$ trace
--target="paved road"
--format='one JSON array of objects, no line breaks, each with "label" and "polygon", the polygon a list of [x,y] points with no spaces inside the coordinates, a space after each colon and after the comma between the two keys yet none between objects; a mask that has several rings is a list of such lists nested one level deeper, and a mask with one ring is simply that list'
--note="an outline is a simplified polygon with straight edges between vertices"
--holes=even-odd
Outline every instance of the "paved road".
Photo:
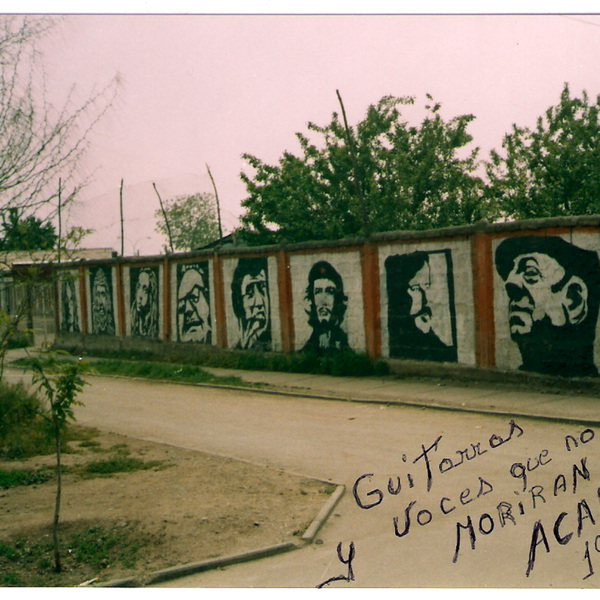
[{"label": "paved road", "polygon": [[[306,399],[243,391],[95,377],[83,396],[85,406],[76,410],[79,423],[135,437],[238,458],[344,484],[348,489],[314,544],[290,553],[174,581],[164,586],[179,587],[313,587],[329,579],[348,575],[348,566],[341,563],[335,550],[340,542],[344,559],[352,542],[355,552],[352,565],[353,582],[338,580],[329,585],[339,587],[599,587],[600,577],[600,452],[595,430],[582,425],[547,423],[516,416],[513,426],[507,416],[485,416],[398,406]],[[567,451],[564,437],[572,434],[579,444]]]}]

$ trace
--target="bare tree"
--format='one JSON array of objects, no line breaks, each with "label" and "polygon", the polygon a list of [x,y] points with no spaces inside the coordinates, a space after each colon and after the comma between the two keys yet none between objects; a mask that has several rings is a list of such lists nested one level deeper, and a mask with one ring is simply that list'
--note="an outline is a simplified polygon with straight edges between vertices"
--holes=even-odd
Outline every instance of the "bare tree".
[{"label": "bare tree", "polygon": [[[71,89],[64,103],[57,107],[48,101],[42,55],[39,49],[41,42],[55,30],[59,20],[53,17],[8,15],[0,15],[0,212],[5,214],[13,210],[19,217],[35,214],[45,220],[52,220],[72,202],[85,183],[76,171],[77,166],[88,146],[90,133],[110,107],[117,92],[119,81],[116,77],[79,104],[73,101],[75,88]],[[0,253],[0,268],[3,281],[27,291],[16,295],[26,305],[12,303],[9,315],[7,307],[0,306],[0,379],[6,350],[31,306],[31,290],[38,284],[50,285],[48,264],[61,254],[47,251],[41,260],[47,268],[20,269],[19,277],[11,278],[12,260],[8,253]],[[59,236],[56,250],[63,249],[62,256],[66,258],[63,238],[72,240],[74,235]],[[42,272],[44,281],[40,282]]]},{"label": "bare tree", "polygon": [[73,188],[72,192],[62,199],[63,208],[74,198],[82,183],[75,183],[75,169],[88,144],[89,133],[110,106],[117,88],[117,79],[79,105],[72,106],[73,89],[62,107],[56,108],[47,102],[43,64],[38,48],[39,42],[53,31],[57,21],[49,17],[2,15],[0,19],[0,209],[18,208],[20,213],[32,212],[43,206],[47,208],[56,202],[58,188],[56,184],[58,177],[62,179],[64,189]]}]

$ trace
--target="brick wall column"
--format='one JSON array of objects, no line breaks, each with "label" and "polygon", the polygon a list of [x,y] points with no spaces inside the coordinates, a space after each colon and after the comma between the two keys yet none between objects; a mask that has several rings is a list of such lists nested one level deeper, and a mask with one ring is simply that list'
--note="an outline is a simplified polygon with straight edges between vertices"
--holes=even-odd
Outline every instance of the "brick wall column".
[{"label": "brick wall column", "polygon": [[473,277],[474,320],[475,324],[475,350],[476,366],[484,368],[495,368],[495,333],[493,287],[493,261],[490,235],[478,231],[471,239],[471,249]]},{"label": "brick wall column", "polygon": [[226,319],[223,270],[222,259],[219,255],[215,254],[213,258],[214,285],[215,287],[214,293],[215,297],[215,317],[217,348],[227,348],[227,338]]},{"label": "brick wall column", "polygon": [[163,262],[163,292],[162,296],[163,310],[163,340],[166,342],[171,341],[171,277],[170,262],[167,257]]},{"label": "brick wall column", "polygon": [[84,334],[89,334],[88,321],[87,300],[86,277],[86,269],[82,266],[80,266],[78,272],[79,270],[78,282],[79,286],[80,302],[81,311],[82,333]]},{"label": "brick wall column", "polygon": [[117,306],[117,333],[120,337],[124,337],[126,333],[125,316],[124,286],[123,277],[123,265],[119,262],[116,266]]},{"label": "brick wall column", "polygon": [[[54,288],[55,308],[56,306],[55,315],[55,330],[58,335],[61,331],[60,314],[60,300],[61,302],[60,293],[60,270],[54,270]],[[12,298],[14,299],[14,280],[13,278],[13,288],[11,291]]]},{"label": "brick wall column", "polygon": [[293,302],[291,284],[291,278],[289,262],[289,257],[285,250],[280,249],[277,255],[278,287],[279,297],[279,305],[282,341],[282,352],[292,352],[295,348],[293,310]]},{"label": "brick wall column", "polygon": [[366,242],[361,248],[362,293],[363,297],[365,337],[365,349],[368,356],[375,357],[381,357],[381,332],[380,309],[379,266],[377,246]]}]

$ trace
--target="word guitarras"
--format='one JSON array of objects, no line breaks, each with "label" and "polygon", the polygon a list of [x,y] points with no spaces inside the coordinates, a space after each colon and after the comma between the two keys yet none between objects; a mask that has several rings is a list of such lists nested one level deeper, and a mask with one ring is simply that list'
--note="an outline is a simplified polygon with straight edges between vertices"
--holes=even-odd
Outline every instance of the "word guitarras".
[{"label": "word guitarras", "polygon": [[[487,441],[487,449],[481,442],[471,443],[467,448],[457,450],[453,453],[458,456],[453,459],[447,455],[437,463],[437,470],[433,461],[432,454],[437,451],[443,438],[442,434],[429,446],[421,445],[421,452],[413,459],[412,464],[423,464],[427,492],[431,491],[436,471],[443,475],[465,463],[479,458],[490,450],[494,450],[515,438],[522,437],[524,430],[510,419],[508,436],[503,437],[493,433]],[[365,510],[373,509],[384,501],[385,493],[377,486],[365,492],[365,482],[370,482],[374,475],[373,473],[366,473],[361,475],[356,479],[352,489],[354,498],[358,507]],[[402,490],[404,478],[409,489],[414,488],[416,484],[417,476],[410,473],[388,478],[387,485],[382,487],[391,496],[397,496]],[[401,458],[403,463],[407,463],[408,459],[405,453]]]}]

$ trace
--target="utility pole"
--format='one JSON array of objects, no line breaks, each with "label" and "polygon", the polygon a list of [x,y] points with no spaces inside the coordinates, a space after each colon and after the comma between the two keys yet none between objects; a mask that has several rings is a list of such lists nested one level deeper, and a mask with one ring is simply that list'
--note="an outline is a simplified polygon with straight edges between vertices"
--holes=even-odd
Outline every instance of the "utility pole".
[{"label": "utility pole", "polygon": [[219,234],[219,238],[222,239],[223,235],[221,221],[221,215],[219,199],[217,190],[210,168],[208,164],[205,164],[212,183],[215,194],[217,209],[218,222]]},{"label": "utility pole", "polygon": [[57,260],[60,265],[61,259],[62,232],[62,216],[61,212],[62,206],[62,183],[61,178],[59,178],[58,185],[58,237]]},{"label": "utility pole", "polygon": [[120,188],[120,217],[121,239],[121,256],[125,255],[124,254],[124,227],[123,204],[123,179],[121,179]]},{"label": "utility pole", "polygon": [[353,169],[353,182],[357,198],[360,204],[363,222],[363,229],[366,238],[369,238],[371,232],[369,216],[366,207],[365,200],[360,187],[358,177],[358,165],[353,142],[348,125],[344,105],[339,90],[335,90],[341,107],[344,123],[347,143],[352,161]]},{"label": "utility pole", "polygon": [[160,195],[154,182],[153,186],[158,197],[160,205],[165,222],[166,225],[171,253],[174,253],[172,238],[169,221]]}]

